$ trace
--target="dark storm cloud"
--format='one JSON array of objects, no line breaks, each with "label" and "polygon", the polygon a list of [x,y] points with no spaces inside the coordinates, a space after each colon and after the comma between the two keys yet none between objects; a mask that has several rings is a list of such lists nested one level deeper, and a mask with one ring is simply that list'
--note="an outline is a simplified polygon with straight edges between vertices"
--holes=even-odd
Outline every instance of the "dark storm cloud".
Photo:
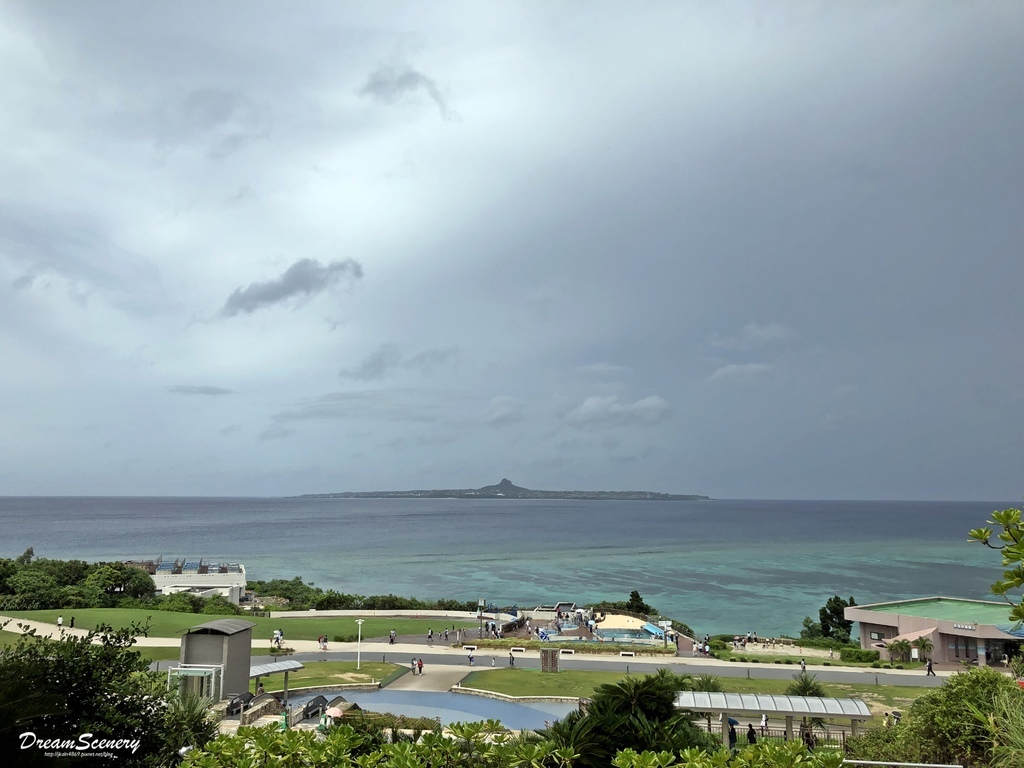
[{"label": "dark storm cloud", "polygon": [[251,283],[248,287],[236,289],[227,299],[221,311],[222,316],[232,316],[242,313],[248,314],[264,307],[283,302],[296,297],[311,297],[345,280],[353,282],[363,277],[362,265],[352,259],[334,261],[325,265],[308,258],[297,261],[278,278],[263,282]]},{"label": "dark storm cloud", "polygon": [[164,388],[170,392],[178,394],[190,395],[213,396],[221,396],[235,394],[234,390],[215,386],[197,385],[169,385]]},{"label": "dark storm cloud", "polygon": [[399,98],[421,90],[426,91],[430,98],[437,104],[442,118],[448,119],[450,114],[446,101],[434,80],[407,66],[400,67],[382,66],[370,74],[366,82],[358,93],[362,96],[369,97],[388,104],[395,103]]}]

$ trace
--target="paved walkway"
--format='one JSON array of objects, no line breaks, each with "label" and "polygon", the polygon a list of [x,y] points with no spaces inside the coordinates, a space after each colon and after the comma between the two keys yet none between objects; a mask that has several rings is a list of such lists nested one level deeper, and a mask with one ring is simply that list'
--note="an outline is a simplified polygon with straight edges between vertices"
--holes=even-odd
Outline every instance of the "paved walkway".
[{"label": "paved walkway", "polygon": [[406,674],[395,680],[388,686],[389,690],[426,691],[434,692],[447,692],[458,683],[472,671],[468,666],[459,666],[436,664],[425,664],[423,674]]},{"label": "paved walkway", "polygon": [[[573,656],[561,656],[562,668],[617,670],[626,665],[637,671],[652,671],[659,667],[668,667],[692,674],[711,673],[728,677],[747,676],[789,679],[799,668],[795,665],[755,664],[700,657],[682,656],[624,658],[612,655],[578,653]],[[444,668],[461,669],[464,677],[469,671],[466,651],[441,642],[429,645],[425,642],[390,644],[384,640],[369,642],[364,640],[360,647],[362,659],[368,661],[380,659],[406,666],[412,657],[424,657],[428,678],[431,669]],[[891,685],[928,685],[959,671],[959,666],[936,670],[938,678],[926,678],[922,670],[883,670],[866,667],[846,667],[834,662],[830,667],[810,665],[807,669],[824,682],[849,682],[872,679]],[[330,643],[327,653],[320,651],[316,640],[286,640],[285,645],[302,655],[301,661],[337,661],[355,659],[357,643]],[[85,636],[86,629],[59,629],[55,625],[0,615],[0,625],[10,618],[6,631],[18,632],[18,623],[33,628],[40,636],[55,637],[61,633]],[[491,658],[499,668],[507,664],[508,650],[482,648],[475,653],[477,669],[492,667]],[[171,638],[151,637],[137,637],[136,647],[180,647],[181,640],[180,636]],[[528,668],[539,667],[540,651],[532,650],[516,656],[517,662]],[[261,640],[253,644],[253,658],[268,656],[269,642]],[[420,676],[404,675],[402,679],[415,680]],[[408,688],[412,690],[442,690],[438,688]],[[425,680],[423,685],[436,685]]]}]

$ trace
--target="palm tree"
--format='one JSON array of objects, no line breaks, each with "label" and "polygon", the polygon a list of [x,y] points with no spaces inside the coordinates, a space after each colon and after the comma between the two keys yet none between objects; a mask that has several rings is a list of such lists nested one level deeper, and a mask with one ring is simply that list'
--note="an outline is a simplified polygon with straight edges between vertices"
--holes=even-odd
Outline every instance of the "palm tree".
[{"label": "palm tree", "polygon": [[904,639],[890,641],[886,646],[890,656],[890,660],[895,661],[905,661],[910,657],[911,646],[909,641]]},{"label": "palm tree", "polygon": [[802,671],[793,676],[794,682],[789,685],[785,691],[786,695],[810,697],[825,697],[827,694],[823,684],[818,679],[816,675]]},{"label": "palm tree", "polygon": [[927,637],[920,637],[912,643],[918,648],[920,659],[925,660],[930,657],[930,655],[933,649],[933,642]]}]

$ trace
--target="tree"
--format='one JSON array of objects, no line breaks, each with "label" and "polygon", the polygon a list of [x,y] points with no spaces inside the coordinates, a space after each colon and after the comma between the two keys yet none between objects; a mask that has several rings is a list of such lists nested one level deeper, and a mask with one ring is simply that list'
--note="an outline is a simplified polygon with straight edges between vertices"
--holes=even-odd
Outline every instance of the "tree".
[{"label": "tree", "polygon": [[817,697],[825,697],[827,694],[824,685],[820,682],[816,676],[805,671],[801,671],[793,676],[794,682],[787,687],[785,693],[792,696]]},{"label": "tree", "polygon": [[911,650],[911,645],[909,641],[904,639],[894,640],[886,644],[886,647],[889,652],[891,661],[900,661],[904,662],[909,661]]},{"label": "tree", "polygon": [[822,629],[821,625],[813,620],[810,616],[806,616],[802,623],[802,628],[800,632],[800,637],[804,639],[820,639],[822,636]]},{"label": "tree", "polygon": [[1016,603],[1009,593],[1024,587],[1024,525],[1022,525],[1022,510],[1014,508],[993,512],[988,522],[990,526],[999,526],[1002,530],[994,536],[1003,544],[992,544],[993,531],[992,527],[984,527],[973,529],[969,532],[969,541],[978,542],[1001,553],[1003,570],[1002,578],[991,585],[992,593],[1004,599],[1011,607],[1009,619],[1014,622],[1024,622],[1024,609],[1018,597]]},{"label": "tree", "polygon": [[846,601],[836,595],[827,600],[824,606],[818,610],[822,636],[842,642],[849,642],[853,622],[845,619],[844,609],[856,605],[852,596]]},{"label": "tree", "polygon": [[[188,739],[193,747],[213,733],[205,719],[205,709],[194,702],[177,701],[167,694],[164,680],[148,672],[149,662],[132,648],[136,635],[144,634],[148,628],[135,625],[116,631],[104,625],[81,636],[66,634],[58,639],[43,638],[30,631],[20,636],[14,644],[0,649],[0,713],[20,711],[29,690],[36,696],[27,703],[36,708],[28,723],[3,721],[8,727],[0,735],[0,753],[9,754],[18,748],[18,735],[28,726],[39,740],[78,738],[78,734],[91,733],[100,739],[139,739],[139,750],[118,760],[118,765],[165,765]],[[86,759],[75,761],[77,765],[108,764],[108,760],[93,764]],[[12,688],[1,683],[5,680],[17,680],[20,684]]]},{"label": "tree", "polygon": [[626,604],[626,610],[634,613],[638,613],[648,615],[657,612],[653,608],[644,601],[638,590],[634,590],[629,594],[629,599]]},{"label": "tree", "polygon": [[913,642],[913,644],[918,650],[920,659],[925,660],[929,658],[933,649],[933,642],[927,637],[920,637]]}]

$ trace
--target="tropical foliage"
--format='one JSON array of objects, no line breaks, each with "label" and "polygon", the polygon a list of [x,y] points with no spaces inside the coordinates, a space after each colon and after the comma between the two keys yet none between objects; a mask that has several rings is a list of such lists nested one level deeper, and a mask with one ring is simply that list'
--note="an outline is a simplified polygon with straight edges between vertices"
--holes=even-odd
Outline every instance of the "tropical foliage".
[{"label": "tropical foliage", "polygon": [[[956,763],[973,766],[987,766],[989,754],[993,744],[993,732],[986,729],[985,723],[1012,723],[1005,713],[998,718],[996,703],[1005,699],[1019,708],[1024,706],[1024,695],[1010,678],[986,666],[953,675],[940,687],[918,698],[898,724],[890,728],[872,730],[862,737],[847,742],[853,758],[869,760],[911,762]],[[1024,735],[1018,733],[1023,745]]]},{"label": "tropical foliage", "polygon": [[[1010,593],[1021,589],[1024,584],[1024,528],[1021,509],[1011,508],[993,512],[991,518],[987,521],[990,526],[996,526],[1001,529],[996,535],[989,526],[973,529],[969,533],[969,540],[999,551],[1001,555],[1003,571],[1002,578],[990,586],[992,591],[996,595],[1006,600],[1012,607],[1010,619],[1015,622],[1024,622],[1024,608],[1019,597],[1015,600]],[[1001,544],[992,543],[993,535]]]},{"label": "tropical foliage", "polygon": [[[573,768],[591,764],[571,746],[555,744],[552,740],[513,736],[494,721],[450,725],[450,737],[426,732],[417,742],[405,741],[391,743],[374,734],[359,731],[347,725],[338,726],[321,735],[306,731],[243,728],[234,736],[222,736],[200,749],[190,751],[182,764],[187,768],[251,768],[255,766],[302,766],[306,768],[508,768]],[[810,754],[799,741],[785,743],[761,743],[732,754],[725,750],[694,747],[664,750],[625,748],[613,752],[601,766],[619,768],[665,768],[672,766],[691,768],[840,768],[843,756],[837,752],[821,751]],[[581,739],[593,735],[593,725],[579,728]]]},{"label": "tropical foliage", "polygon": [[[166,691],[166,680],[148,672],[149,663],[132,646],[137,635],[146,633],[144,627],[134,626],[116,631],[104,626],[80,636],[68,633],[57,639],[43,638],[30,631],[20,636],[14,644],[0,649],[0,754],[16,758],[7,765],[28,765],[34,760],[44,760],[46,765],[61,765],[60,761],[45,759],[43,749],[21,749],[22,734],[32,732],[39,739],[77,739],[80,734],[93,734],[95,739],[139,741],[135,752],[118,754],[118,766],[153,766],[169,764],[182,746],[201,744],[215,735],[216,728],[207,715],[207,701],[190,697],[179,698]],[[75,766],[104,765],[111,763],[106,757],[91,764],[87,757],[74,760]]]}]

